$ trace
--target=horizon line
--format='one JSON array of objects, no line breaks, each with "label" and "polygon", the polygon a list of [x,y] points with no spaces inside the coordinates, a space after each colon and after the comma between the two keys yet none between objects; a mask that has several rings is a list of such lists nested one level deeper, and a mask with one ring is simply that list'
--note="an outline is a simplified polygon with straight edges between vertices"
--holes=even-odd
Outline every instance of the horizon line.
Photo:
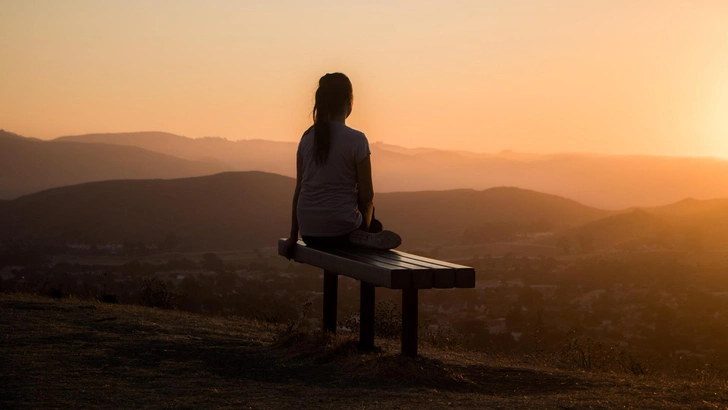
[{"label": "horizon line", "polygon": [[[566,156],[573,155],[607,157],[638,157],[671,158],[710,159],[724,161],[728,161],[728,156],[716,155],[680,155],[649,153],[608,153],[589,151],[567,151],[537,152],[519,151],[508,148],[503,148],[498,151],[493,152],[479,151],[472,151],[465,149],[440,148],[424,146],[410,146],[387,143],[383,140],[370,141],[370,145],[386,145],[413,150],[432,150],[436,151],[457,153],[462,152],[479,155],[488,155],[497,156],[510,153],[523,155],[546,156]],[[79,134],[62,135],[49,138],[34,137],[20,134],[0,128],[0,131],[2,131],[30,139],[35,139],[43,141],[53,141],[61,138],[76,137],[90,135],[108,135],[154,133],[167,134],[192,140],[213,139],[219,139],[231,142],[238,142],[259,141],[281,143],[298,143],[294,140],[287,140],[256,138],[245,138],[231,139],[227,137],[221,136],[206,135],[198,137],[192,137],[185,135],[164,131],[157,130],[135,131],[103,132],[95,132]]]}]

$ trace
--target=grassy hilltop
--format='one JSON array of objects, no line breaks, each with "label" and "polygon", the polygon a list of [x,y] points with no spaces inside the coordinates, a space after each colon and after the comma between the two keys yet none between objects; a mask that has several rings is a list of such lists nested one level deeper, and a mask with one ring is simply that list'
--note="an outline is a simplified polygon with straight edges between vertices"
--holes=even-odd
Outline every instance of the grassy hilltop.
[{"label": "grassy hilltop", "polygon": [[419,359],[400,358],[396,341],[377,340],[381,349],[373,353],[358,353],[351,335],[328,339],[314,333],[284,332],[278,327],[245,319],[212,317],[127,305],[111,305],[75,299],[56,300],[19,294],[0,294],[0,408],[165,408],[186,409],[209,408],[520,408],[725,408],[728,404],[728,390],[722,381],[691,382],[654,376],[643,377],[561,370],[527,358],[510,359],[457,350],[440,350],[423,345]]}]

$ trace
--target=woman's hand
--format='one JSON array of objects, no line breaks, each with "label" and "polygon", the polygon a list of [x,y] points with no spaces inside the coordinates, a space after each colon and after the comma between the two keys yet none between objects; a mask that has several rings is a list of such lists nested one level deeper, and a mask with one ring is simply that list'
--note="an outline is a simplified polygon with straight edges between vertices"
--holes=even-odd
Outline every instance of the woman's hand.
[{"label": "woman's hand", "polygon": [[287,259],[292,260],[294,256],[295,250],[295,245],[297,244],[298,238],[296,237],[290,237],[284,242],[283,247],[283,253]]}]

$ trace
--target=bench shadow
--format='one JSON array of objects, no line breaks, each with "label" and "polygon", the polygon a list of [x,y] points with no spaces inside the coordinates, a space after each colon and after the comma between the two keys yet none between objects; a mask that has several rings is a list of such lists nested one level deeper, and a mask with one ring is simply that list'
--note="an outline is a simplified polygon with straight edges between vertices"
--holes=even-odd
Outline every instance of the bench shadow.
[{"label": "bench shadow", "polygon": [[[232,384],[249,381],[274,385],[293,385],[318,388],[399,391],[426,389],[504,396],[531,395],[547,395],[587,389],[594,386],[587,379],[556,371],[483,364],[459,364],[428,357],[409,358],[379,350],[359,352],[355,340],[328,340],[319,333],[303,334],[287,339],[281,338],[275,343],[237,336],[204,332],[195,333],[193,328],[182,327],[162,329],[153,325],[117,321],[107,317],[93,317],[82,320],[86,327],[70,318],[66,331],[54,334],[44,333],[14,340],[20,346],[40,347],[38,354],[53,346],[52,355],[70,354],[89,373],[101,373],[147,389],[151,380],[174,380],[182,375],[188,380],[201,383],[228,382]],[[42,306],[33,305],[25,308],[34,309]],[[164,391],[162,395],[175,393]]]},{"label": "bench shadow", "polygon": [[[290,361],[305,369],[317,365],[329,366],[333,371],[327,373],[334,381],[348,380],[360,387],[382,390],[399,390],[417,388],[425,388],[443,391],[464,392],[505,396],[513,395],[552,394],[568,391],[586,390],[592,387],[592,383],[582,378],[575,377],[564,372],[498,365],[448,363],[436,358],[422,356],[414,358],[383,352],[379,349],[374,352],[361,352],[356,347],[356,341],[349,341],[329,351],[307,357],[303,356]],[[321,378],[318,383],[326,383],[329,379]]]},{"label": "bench shadow", "polygon": [[380,352],[359,352],[355,340],[340,344],[334,348],[312,351],[299,343],[271,345],[230,338],[221,339],[191,340],[127,339],[114,343],[111,354],[87,359],[87,364],[91,366],[103,365],[107,367],[120,366],[153,369],[157,372],[178,372],[179,368],[163,367],[162,363],[179,362],[188,372],[212,375],[233,381],[247,380],[275,384],[294,384],[336,389],[349,388],[394,391],[427,388],[441,391],[464,392],[501,396],[532,395],[546,395],[591,388],[589,381],[562,372],[481,364],[465,365],[446,363],[438,359],[423,357],[411,358]]}]

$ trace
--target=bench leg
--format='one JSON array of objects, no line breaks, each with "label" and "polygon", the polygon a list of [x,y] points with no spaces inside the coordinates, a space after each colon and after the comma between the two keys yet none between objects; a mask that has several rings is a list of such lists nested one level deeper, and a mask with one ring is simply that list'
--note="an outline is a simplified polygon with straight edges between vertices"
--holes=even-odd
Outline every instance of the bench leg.
[{"label": "bench leg", "polygon": [[374,325],[375,303],[375,286],[371,284],[361,281],[360,300],[360,336],[359,347],[364,350],[371,350],[374,346]]},{"label": "bench leg", "polygon": [[323,308],[323,327],[324,331],[328,331],[334,333],[336,332],[337,320],[337,309],[338,287],[338,274],[325,270],[324,273]]},{"label": "bench leg", "polygon": [[401,351],[402,355],[410,357],[417,357],[418,331],[418,290],[415,288],[402,289],[402,334],[401,343],[402,341]]}]

